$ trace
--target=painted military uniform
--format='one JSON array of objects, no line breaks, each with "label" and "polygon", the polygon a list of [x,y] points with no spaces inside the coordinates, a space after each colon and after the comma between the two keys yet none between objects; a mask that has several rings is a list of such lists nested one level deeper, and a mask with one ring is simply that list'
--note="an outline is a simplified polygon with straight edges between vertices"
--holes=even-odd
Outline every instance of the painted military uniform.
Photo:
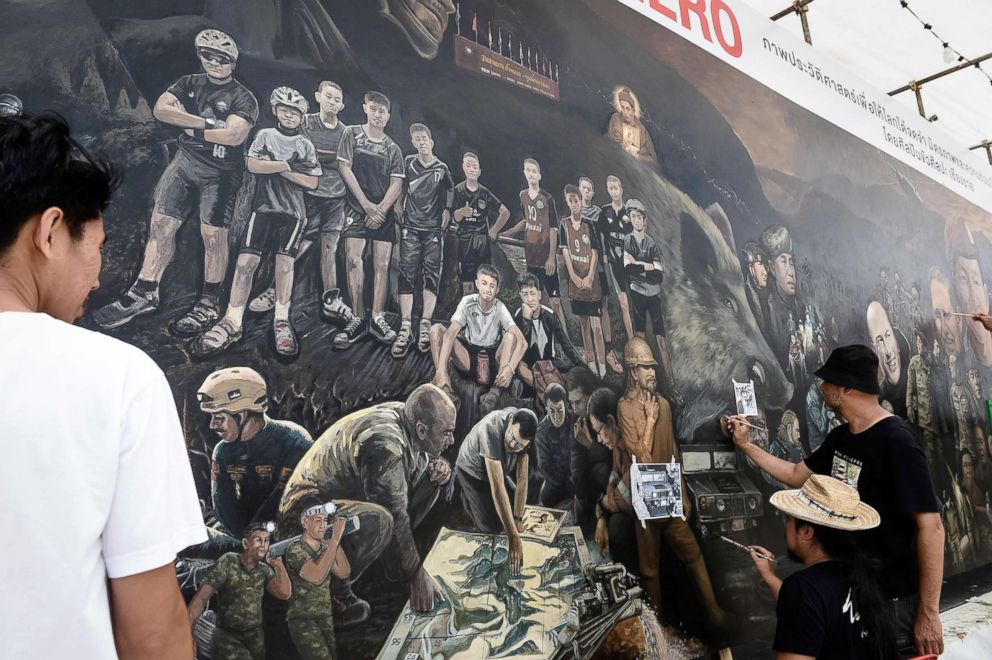
[{"label": "painted military uniform", "polygon": [[231,552],[224,555],[208,569],[203,583],[212,587],[217,594],[218,607],[216,627],[214,631],[211,648],[214,660],[264,660],[265,654],[261,604],[266,583],[275,578],[275,572],[267,563],[259,562],[250,570],[245,567],[239,554]]},{"label": "painted military uniform", "polygon": [[[646,527],[635,525],[640,571],[649,595],[660,606],[660,587],[659,572],[661,560],[661,543],[663,538],[691,572],[701,601],[711,622],[716,623],[722,622],[726,615],[717,602],[698,542],[685,520],[676,517],[672,518],[646,521]],[[680,453],[674,437],[671,409],[667,400],[659,395],[653,395],[659,406],[659,416],[655,423],[654,432],[647,444],[643,442],[647,423],[647,411],[644,403],[625,396],[621,397],[618,404],[618,418],[620,430],[620,439],[632,456],[642,463],[660,463],[680,460]],[[689,515],[689,503],[684,501],[684,511]],[[680,490],[685,498],[686,489],[683,482]]]},{"label": "painted military uniform", "polygon": [[322,543],[315,551],[302,538],[289,544],[286,550],[285,561],[292,587],[292,595],[290,599],[287,614],[287,623],[291,637],[301,657],[305,660],[330,660],[335,657],[336,653],[331,594],[330,588],[331,572],[318,584],[311,583],[301,576],[301,571],[304,565],[311,560],[317,562],[325,550],[327,543]]},{"label": "painted military uniform", "polygon": [[921,428],[923,432],[924,447],[929,463],[934,468],[937,464],[937,456],[938,438],[935,432],[931,407],[930,372],[928,363],[919,353],[911,358],[908,367],[907,389],[906,402],[908,420]]}]

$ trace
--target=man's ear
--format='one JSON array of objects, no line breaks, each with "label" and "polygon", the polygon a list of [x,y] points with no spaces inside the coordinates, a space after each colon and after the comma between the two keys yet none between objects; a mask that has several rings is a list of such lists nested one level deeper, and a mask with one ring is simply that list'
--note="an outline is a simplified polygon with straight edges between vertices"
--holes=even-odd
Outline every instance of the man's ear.
[{"label": "man's ear", "polygon": [[35,247],[47,258],[52,257],[56,235],[60,228],[64,228],[64,213],[60,207],[49,207],[39,215],[33,230],[33,242]]},{"label": "man's ear", "polygon": [[243,548],[243,549],[247,549],[248,545],[248,543],[247,539],[242,539],[241,543]]},{"label": "man's ear", "polygon": [[427,436],[427,426],[421,421],[416,421],[416,430],[419,439],[425,439]]}]

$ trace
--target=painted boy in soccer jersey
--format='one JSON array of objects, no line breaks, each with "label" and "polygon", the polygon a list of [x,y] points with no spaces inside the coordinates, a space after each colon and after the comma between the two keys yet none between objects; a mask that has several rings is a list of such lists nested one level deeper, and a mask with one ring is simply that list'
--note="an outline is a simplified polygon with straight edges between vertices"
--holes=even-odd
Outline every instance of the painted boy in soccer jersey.
[{"label": "painted boy in soccer jersey", "polygon": [[468,295],[474,292],[474,283],[479,265],[492,263],[492,245],[509,218],[509,210],[490,190],[479,182],[482,171],[479,156],[472,152],[465,152],[462,163],[465,180],[455,186],[453,219],[456,225],[458,240],[459,268],[463,294]]},{"label": "painted boy in soccer jersey", "polygon": [[622,313],[625,330],[628,338],[634,336],[629,306],[627,277],[624,269],[623,244],[627,234],[632,231],[628,214],[623,197],[624,192],[620,179],[614,175],[609,175],[606,180],[606,186],[610,199],[610,203],[601,207],[600,214],[597,220],[597,224],[603,243],[603,253],[606,263],[604,265],[613,279],[614,288]]},{"label": "painted boy in soccer jersey", "polygon": [[[344,131],[338,151],[339,170],[347,188],[344,231],[347,274],[353,317],[333,339],[335,348],[346,348],[361,338],[367,330],[381,342],[391,345],[397,335],[385,319],[384,312],[389,279],[389,269],[395,235],[395,204],[401,193],[404,176],[404,163],[401,148],[384,132],[390,117],[390,101],[383,93],[369,90],[364,97],[365,124],[349,126]],[[364,282],[365,278],[364,255],[366,244],[370,240],[373,262],[373,289],[371,317],[369,324],[365,322]]]},{"label": "painted boy in soccer jersey", "polygon": [[[320,251],[320,269],[323,288],[320,311],[323,319],[342,328],[351,320],[353,313],[341,295],[337,280],[337,253],[345,218],[345,185],[340,173],[337,154],[345,126],[338,116],[344,106],[343,91],[337,83],[325,80],[320,82],[314,95],[319,111],[305,115],[300,130],[314,145],[322,171],[317,189],[305,191],[304,197],[308,222],[297,256],[297,262],[313,243],[318,243]],[[271,286],[249,303],[249,311],[258,313],[269,312],[275,305],[275,287]]]},{"label": "painted boy in soccer jersey", "polygon": [[282,558],[272,558],[268,555],[272,523],[253,523],[244,530],[241,553],[230,552],[223,555],[207,570],[202,584],[188,605],[187,610],[190,625],[194,626],[202,615],[210,599],[216,595],[218,612],[211,642],[211,657],[215,660],[264,660],[266,656],[262,622],[262,600],[264,591],[281,600],[288,600],[292,593],[291,583]]},{"label": "painted boy in soccer jersey", "polygon": [[401,328],[392,344],[391,355],[395,358],[405,358],[413,341],[412,314],[415,288],[422,277],[422,310],[416,346],[420,352],[427,352],[430,347],[429,332],[438,294],[443,264],[443,234],[450,223],[454,187],[448,166],[433,154],[434,143],[430,129],[421,122],[410,125],[410,138],[418,153],[405,157],[405,189],[397,206],[401,227],[399,278],[399,297],[401,313]]},{"label": "painted boy in soccer jersey", "polygon": [[635,336],[646,338],[647,322],[650,320],[667,386],[673,403],[680,406],[685,401],[675,384],[666,337],[662,306],[662,288],[663,268],[660,251],[656,243],[646,232],[646,213],[644,205],[637,199],[629,199],[626,205],[633,231],[624,238],[624,265],[628,279],[630,308]]},{"label": "painted boy in soccer jersey", "polygon": [[490,385],[490,389],[479,399],[484,413],[493,410],[501,394],[509,388],[516,369],[527,347],[523,335],[514,322],[504,303],[496,298],[500,282],[500,272],[490,264],[483,264],[478,267],[476,282],[477,293],[464,296],[452,316],[450,325],[436,324],[430,330],[431,350],[436,372],[433,383],[453,396],[448,367],[453,366],[465,377],[481,385]]},{"label": "painted boy in soccer jersey", "polygon": [[217,30],[207,29],[197,34],[194,43],[203,72],[184,76],[172,84],[156,101],[153,112],[155,118],[162,123],[182,130],[178,138],[178,149],[158,181],[141,269],[135,282],[119,299],[94,312],[94,321],[103,328],[116,328],[158,308],[160,282],[175,253],[176,235],[185,220],[198,211],[204,255],[203,291],[195,305],[170,327],[177,336],[194,337],[210,327],[219,318],[221,294],[229,260],[228,231],[232,221],[236,197],[243,178],[243,145],[258,117],[258,104],[254,94],[232,77],[240,53],[231,36]]},{"label": "painted boy in soccer jersey", "polygon": [[519,194],[522,219],[503,235],[511,237],[523,232],[527,271],[538,277],[542,288],[549,300],[563,327],[567,327],[566,321],[560,298],[560,288],[557,270],[557,255],[559,219],[554,197],[540,187],[542,176],[540,164],[534,158],[526,158],[524,162],[523,172],[529,186]]},{"label": "painted boy in soccer jersey", "polygon": [[604,240],[599,228],[599,220],[601,208],[593,203],[595,195],[595,187],[592,179],[586,176],[580,176],[577,186],[581,197],[581,216],[599,236],[601,251],[597,266],[598,276],[603,297],[601,324],[604,338],[607,348],[608,365],[617,374],[624,372],[620,362],[610,349],[613,340],[608,301],[611,296],[611,290],[606,270],[604,254],[605,249]]},{"label": "painted boy in soccer jersey", "polygon": [[583,219],[581,193],[575,185],[569,184],[564,188],[564,198],[571,214],[560,222],[560,248],[565,261],[568,278],[568,290],[571,312],[579,318],[586,362],[590,369],[601,377],[606,375],[605,343],[601,323],[603,296],[598,268],[601,257],[599,237],[592,224]]},{"label": "painted boy in soccer jersey", "polygon": [[299,345],[290,318],[295,259],[306,223],[304,189],[316,189],[321,171],[313,144],[299,129],[309,104],[298,91],[287,87],[278,87],[271,93],[270,104],[279,126],[258,131],[248,152],[247,169],[258,177],[252,214],[247,225],[237,262],[227,309],[220,321],[192,343],[193,355],[204,357],[221,352],[240,340],[243,334],[243,319],[255,272],[260,264],[262,252],[269,249],[275,250],[275,275],[276,295],[273,329],[275,351],[282,357],[296,357],[299,352]]}]

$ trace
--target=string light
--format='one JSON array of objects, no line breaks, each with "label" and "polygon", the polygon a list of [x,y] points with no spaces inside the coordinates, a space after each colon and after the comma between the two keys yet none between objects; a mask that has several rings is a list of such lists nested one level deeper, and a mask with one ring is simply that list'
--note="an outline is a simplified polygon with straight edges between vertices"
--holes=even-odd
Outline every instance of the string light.
[{"label": "string light", "polygon": [[[957,62],[963,62],[968,59],[956,49],[952,47],[950,43],[935,32],[932,25],[919,16],[910,5],[909,0],[899,0],[900,6],[908,11],[921,25],[923,29],[931,33],[943,46],[943,59],[945,63],[951,63],[956,59]],[[992,76],[981,67],[979,63],[975,63],[975,67],[992,83]]]}]

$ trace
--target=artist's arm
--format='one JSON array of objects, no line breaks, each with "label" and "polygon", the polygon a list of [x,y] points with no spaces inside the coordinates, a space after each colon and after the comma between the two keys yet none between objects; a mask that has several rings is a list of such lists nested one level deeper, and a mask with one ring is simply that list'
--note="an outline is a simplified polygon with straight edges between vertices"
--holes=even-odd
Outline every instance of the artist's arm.
[{"label": "artist's arm", "polygon": [[516,469],[516,483],[514,507],[514,515],[515,519],[522,519],[528,495],[528,488],[529,456],[525,451],[519,456]]},{"label": "artist's arm", "polygon": [[914,639],[918,654],[941,654],[943,650],[943,637],[942,626],[939,614],[939,605],[944,563],[944,529],[939,513],[934,512],[914,513],[913,517],[917,528],[917,553],[919,577],[919,601],[914,626]]},{"label": "artist's arm", "polygon": [[[324,581],[331,570],[332,565],[337,557],[340,542],[347,519],[339,518],[334,520],[331,539],[325,547],[324,552],[315,560],[310,558],[300,569],[300,577],[313,584],[319,584]],[[343,579],[349,575],[339,575],[335,572],[336,576]]]},{"label": "artist's arm", "polygon": [[748,546],[749,555],[752,560],[762,579],[768,586],[774,599],[777,600],[782,584],[782,579],[778,578],[774,571],[774,564],[768,560],[762,557],[774,557],[773,553],[766,549],[760,546]]},{"label": "artist's arm", "polygon": [[122,660],[170,660],[175,658],[192,657],[194,646],[187,612],[178,585],[173,563],[170,561],[166,566],[121,578],[109,579],[109,585],[112,627],[117,656]]},{"label": "artist's arm", "polygon": [[274,597],[281,600],[288,600],[292,594],[292,588],[289,576],[281,557],[267,558],[268,565],[272,568],[275,573],[274,577],[266,582],[266,590]]},{"label": "artist's arm", "polygon": [[735,416],[730,418],[730,425],[734,443],[748,458],[763,471],[776,480],[791,488],[800,488],[813,473],[807,466],[805,461],[794,463],[776,457],[750,442],[747,431],[748,427],[740,417]]},{"label": "artist's arm", "polygon": [[210,599],[216,592],[209,583],[203,583],[187,606],[187,616],[190,626],[193,627],[202,615]]},{"label": "artist's arm", "polygon": [[439,353],[438,363],[436,366],[435,385],[442,386],[450,383],[448,368],[452,350],[457,337],[464,326],[454,319],[444,333]]},{"label": "artist's arm", "polygon": [[510,213],[506,206],[502,204],[500,204],[499,214],[495,223],[490,230],[489,234],[490,240],[496,241],[501,231],[508,221],[509,219]]}]

